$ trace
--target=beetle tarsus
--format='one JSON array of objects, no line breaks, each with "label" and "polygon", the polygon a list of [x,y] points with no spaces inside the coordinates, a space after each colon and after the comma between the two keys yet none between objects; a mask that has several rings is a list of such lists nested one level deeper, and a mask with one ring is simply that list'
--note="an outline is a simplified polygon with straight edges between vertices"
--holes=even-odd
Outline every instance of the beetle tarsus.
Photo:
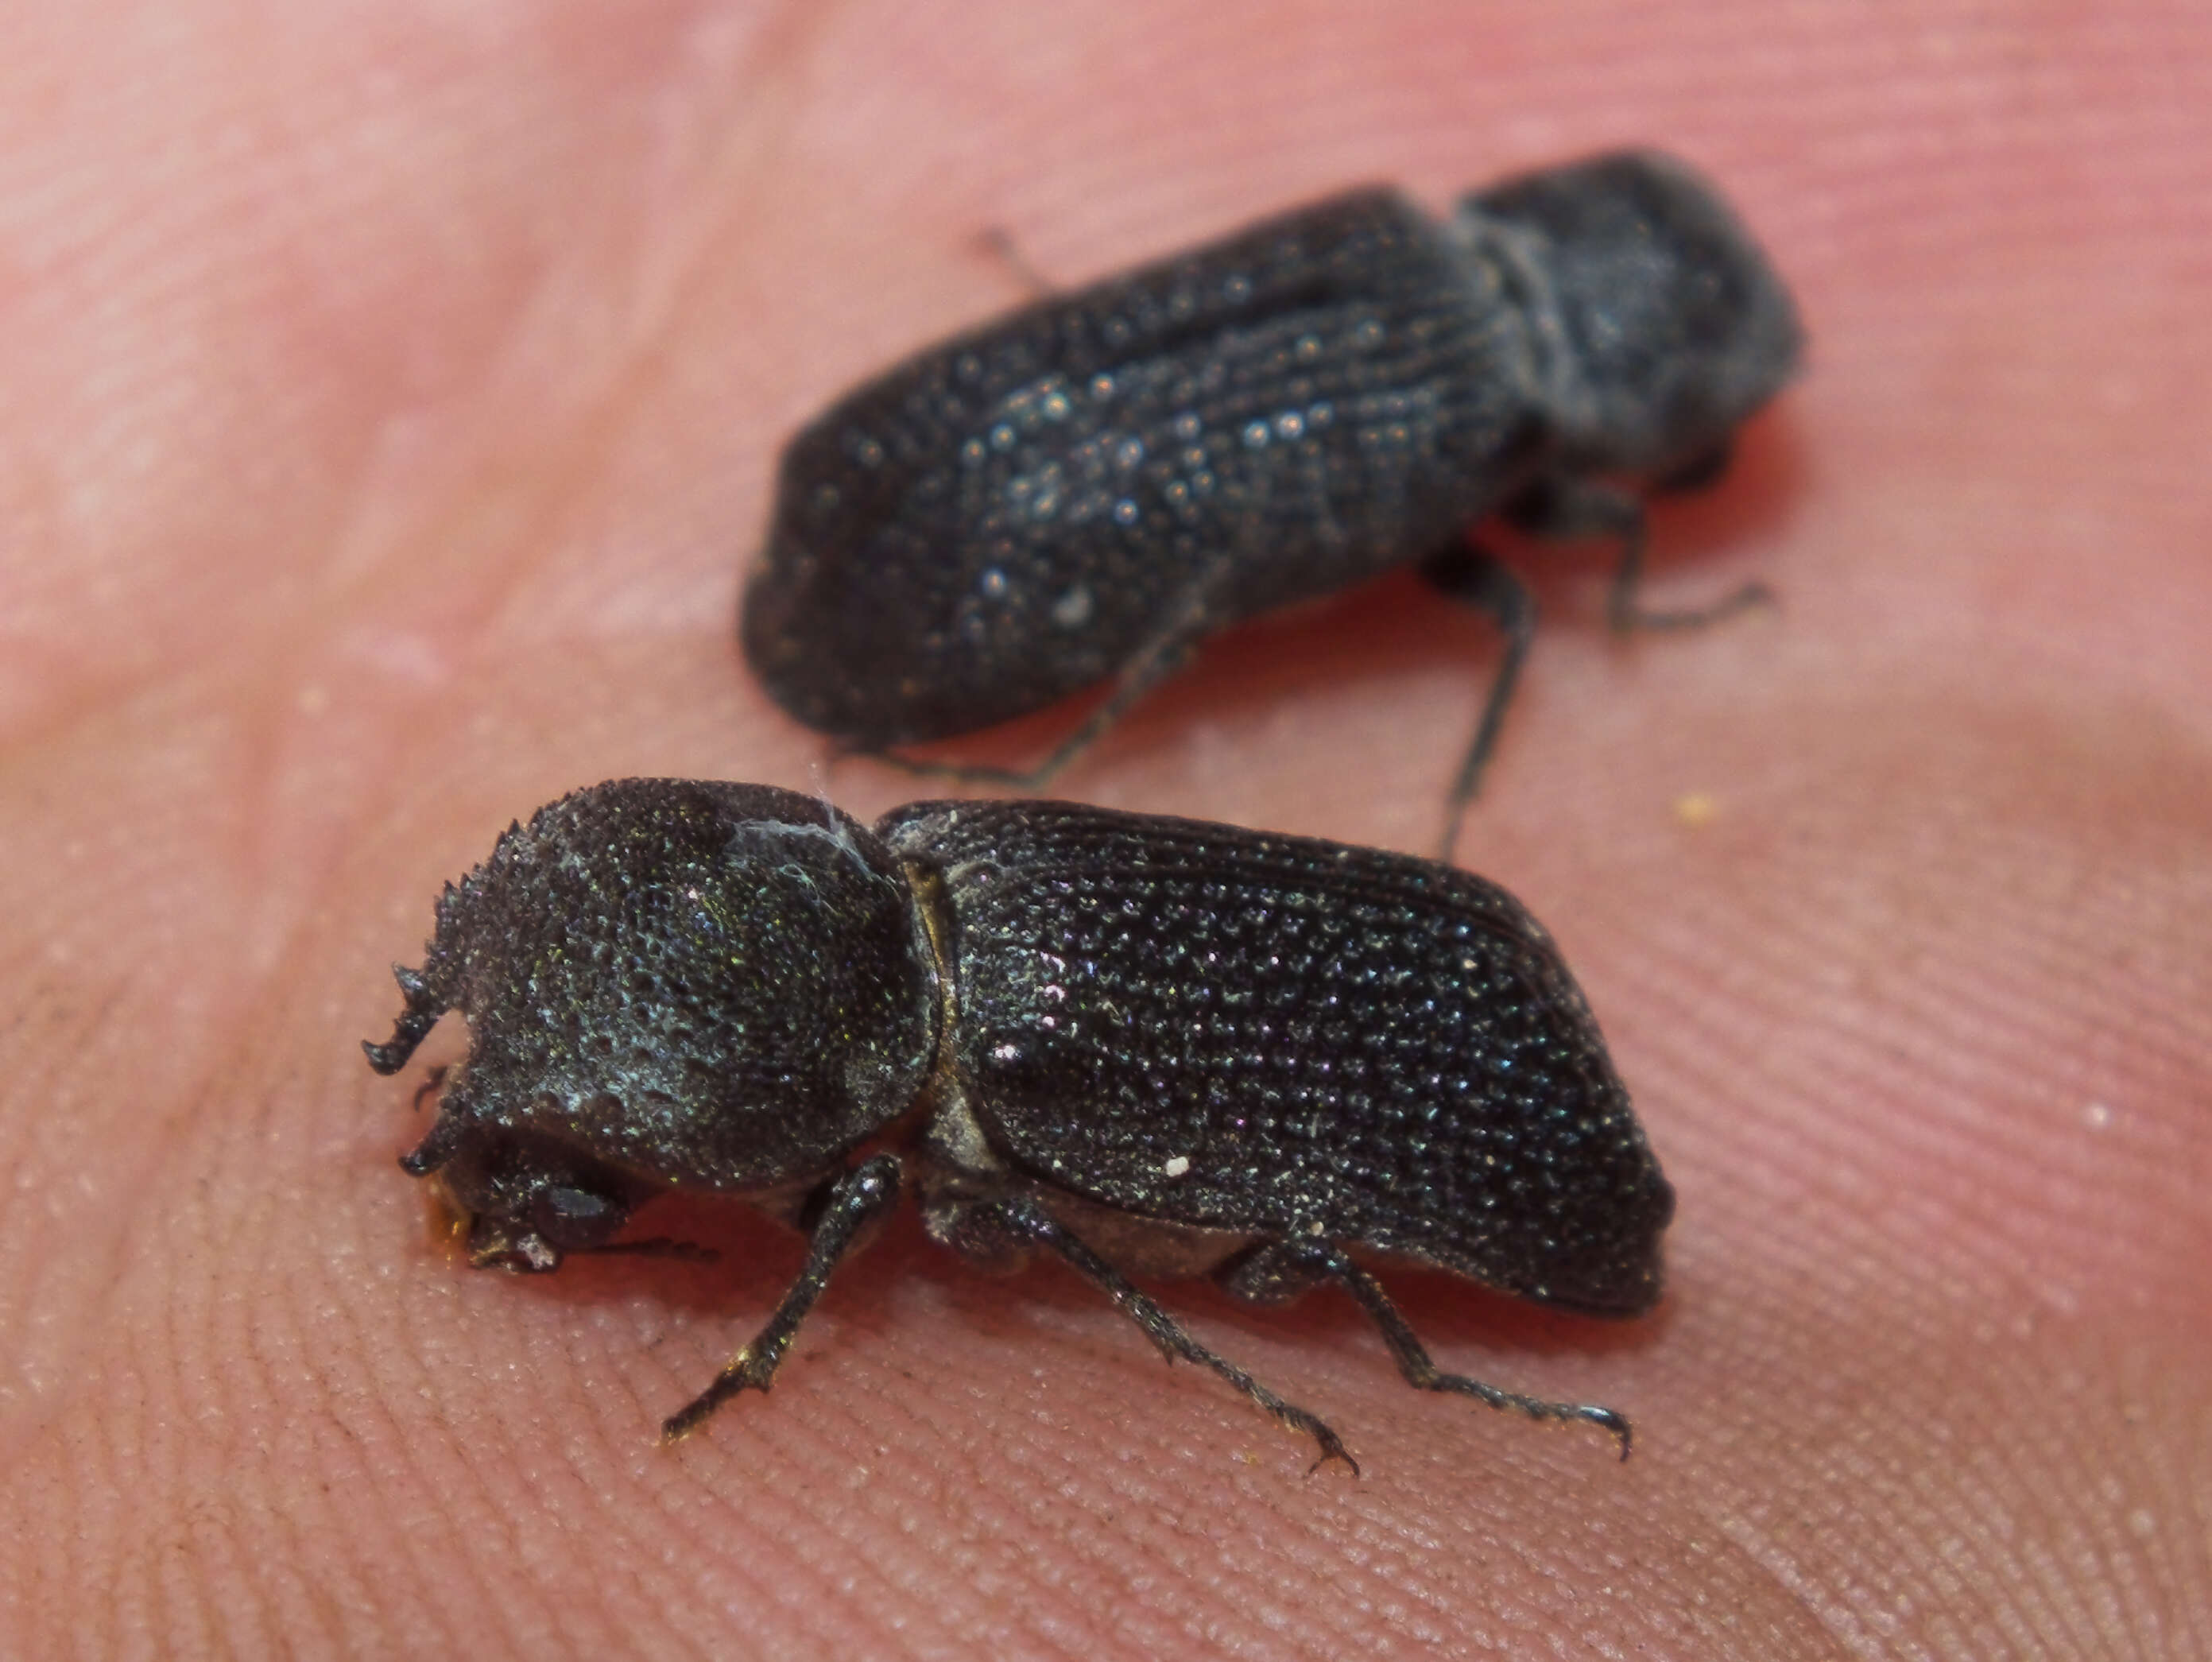
[{"label": "beetle tarsus", "polygon": [[1421,1342],[1374,1276],[1354,1263],[1342,1249],[1329,1245],[1315,1255],[1344,1285],[1378,1327],[1404,1379],[1419,1390],[1468,1395],[1494,1409],[1516,1412],[1534,1420],[1578,1420],[1600,1426],[1617,1440],[1623,1461],[1628,1458],[1633,1437],[1630,1422],[1615,1410],[1598,1405],[1571,1403],[1527,1396],[1437,1369]]}]

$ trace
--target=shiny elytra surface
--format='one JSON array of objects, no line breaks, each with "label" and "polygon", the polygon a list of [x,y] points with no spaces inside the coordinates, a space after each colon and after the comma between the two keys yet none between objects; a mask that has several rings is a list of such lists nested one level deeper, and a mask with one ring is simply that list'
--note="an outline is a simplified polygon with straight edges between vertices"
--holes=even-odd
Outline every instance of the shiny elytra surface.
[{"label": "shiny elytra surface", "polygon": [[1534,1300],[1595,1313],[1626,1315],[1647,1308],[1659,1293],[1658,1237],[1674,1207],[1589,1009],[1547,934],[1511,896],[1478,877],[1425,860],[1226,826],[1046,802],[915,804],[894,812],[877,827],[899,853],[938,867],[950,923],[958,1066],[1002,1153],[1038,1179],[1162,1221],[1340,1239],[1420,1257]]},{"label": "shiny elytra surface", "polygon": [[1449,241],[1417,206],[1393,190],[1355,191],[1078,294],[1047,300],[912,359],[844,398],[793,439],[781,461],[776,514],[743,619],[747,655],[776,699],[807,724],[873,746],[957,734],[1038,707],[1120,671],[1189,597],[1214,624],[1339,587],[1438,545],[1492,504],[1532,443],[1536,351],[1498,262]]}]

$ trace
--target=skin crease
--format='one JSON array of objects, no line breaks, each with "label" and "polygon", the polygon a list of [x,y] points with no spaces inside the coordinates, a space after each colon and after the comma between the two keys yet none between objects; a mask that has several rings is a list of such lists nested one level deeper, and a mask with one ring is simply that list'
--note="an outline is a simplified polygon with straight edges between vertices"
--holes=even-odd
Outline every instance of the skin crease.
[{"label": "skin crease", "polygon": [[[0,70],[0,1654],[63,1655],[2174,1657],[2212,1652],[2212,762],[2206,201],[2212,194],[2212,31],[2201,8],[1506,8],[1210,6],[533,4],[31,9]],[[1812,358],[1717,494],[1659,511],[1652,599],[1686,606],[1759,575],[1781,606],[1692,638],[1607,640],[1601,553],[1521,549],[1548,621],[1461,858],[1518,892],[1563,941],[1680,1198],[1661,1312],[1624,1327],[1551,1317],[1419,1275],[1392,1283],[1443,1366],[1630,1413],[1638,1453],[1407,1391],[1340,1294],[1249,1314],[1201,1288],[1164,1289],[1198,1333],[1342,1432],[1367,1476],[1328,1470],[1212,1379],[1177,1367],[1062,1269],[982,1281],[899,1223],[832,1287],[777,1383],[670,1452],[652,1434],[762,1318],[800,1258],[796,1237],[712,1206],[647,1221],[722,1248],[720,1267],[603,1260],[535,1282],[471,1273],[441,1249],[393,1158],[420,1133],[410,1089],[462,1044],[451,1021],[400,1081],[372,1076],[356,1041],[385,1035],[438,892],[538,802],[611,775],[663,773],[814,785],[866,817],[930,788],[825,753],[744,678],[731,626],[781,435],[857,377],[1023,293],[980,236],[998,226],[1052,279],[1073,282],[1362,178],[1401,179],[1434,204],[1506,172],[1629,141],[1664,143],[1709,169],[1776,256],[1807,315]],[[1493,642],[1408,578],[1224,638],[1060,788],[1086,799],[1426,850]],[[1056,718],[966,748],[1002,760],[1047,742]]]}]

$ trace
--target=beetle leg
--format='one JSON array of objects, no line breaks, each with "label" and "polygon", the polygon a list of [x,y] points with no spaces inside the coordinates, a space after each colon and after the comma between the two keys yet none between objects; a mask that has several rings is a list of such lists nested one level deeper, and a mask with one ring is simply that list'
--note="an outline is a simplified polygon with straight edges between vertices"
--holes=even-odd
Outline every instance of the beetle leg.
[{"label": "beetle leg", "polygon": [[720,1251],[698,1244],[666,1237],[655,1237],[633,1240],[612,1242],[595,1246],[569,1249],[570,1252],[608,1256],[632,1256],[659,1258],[704,1264],[719,1262]]},{"label": "beetle leg", "polygon": [[1332,1459],[1343,1461],[1357,1476],[1359,1468],[1333,1429],[1318,1417],[1276,1395],[1237,1366],[1198,1343],[1157,1302],[1134,1287],[1117,1269],[1032,1202],[1023,1199],[972,1202],[972,1207],[992,1213],[994,1222],[1009,1233],[1051,1249],[1112,1300],[1117,1307],[1139,1326],[1170,1362],[1178,1358],[1207,1367],[1234,1386],[1285,1427],[1311,1437],[1322,1452],[1309,1473]]},{"label": "beetle leg", "polygon": [[811,1308],[839,1262],[851,1251],[863,1230],[894,1206],[898,1196],[900,1167],[896,1155],[880,1154],[837,1178],[827,1189],[821,1213],[812,1229],[805,1264],[769,1319],[753,1340],[737,1354],[704,1391],[663,1423],[662,1441],[673,1442],[690,1434],[725,1401],[747,1389],[767,1390],[799,1326]]},{"label": "beetle leg", "polygon": [[1329,1242],[1286,1242],[1259,1250],[1239,1273],[1253,1273],[1254,1264],[1276,1269],[1270,1260],[1289,1260],[1289,1263],[1275,1273],[1295,1275],[1301,1267],[1316,1276],[1326,1275],[1340,1281],[1377,1325],[1403,1378],[1417,1389],[1468,1395],[1492,1408],[1514,1411],[1535,1420],[1577,1420],[1596,1425],[1616,1438],[1623,1461],[1630,1455],[1633,1432],[1628,1420],[1615,1410],[1600,1405],[1571,1403],[1533,1397],[1439,1370],[1375,1277],[1353,1262],[1343,1248]]},{"label": "beetle leg", "polygon": [[1505,650],[1486,697],[1477,728],[1450,788],[1440,858],[1449,862],[1466,813],[1497,740],[1537,625],[1536,601],[1524,583],[1497,557],[1463,539],[1458,539],[1424,560],[1419,569],[1426,581],[1449,597],[1482,611],[1493,620],[1504,636]]},{"label": "beetle leg", "polygon": [[1027,258],[1013,234],[1004,227],[991,224],[975,234],[975,243],[979,251],[999,265],[1027,294],[1027,301],[1033,304],[1050,299],[1060,292]]},{"label": "beetle leg", "polygon": [[446,965],[433,951],[432,958],[421,971],[394,964],[392,971],[404,996],[404,1008],[395,1022],[392,1037],[382,1044],[363,1040],[362,1049],[375,1073],[388,1076],[402,1068],[452,1002],[452,992],[444,983]]},{"label": "beetle leg", "polygon": [[[1721,620],[1753,606],[1773,603],[1773,593],[1759,581],[1748,581],[1711,606],[1694,609],[1660,611],[1644,608],[1637,598],[1648,545],[1648,518],[1641,499],[1613,487],[1582,479],[1550,478],[1530,486],[1504,509],[1504,517],[1521,529],[1547,539],[1614,537],[1620,540],[1620,552],[1608,592],[1607,618],[1615,632],[1699,628]],[[1662,482],[1661,490],[1695,488],[1711,481],[1704,476],[1711,459],[1704,457]]]}]

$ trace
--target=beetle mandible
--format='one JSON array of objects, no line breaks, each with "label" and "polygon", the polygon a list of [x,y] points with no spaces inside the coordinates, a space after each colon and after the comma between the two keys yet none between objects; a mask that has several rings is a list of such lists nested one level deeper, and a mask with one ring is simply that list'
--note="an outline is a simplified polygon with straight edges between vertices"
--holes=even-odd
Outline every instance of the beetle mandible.
[{"label": "beetle mandible", "polygon": [[929,1235],[976,1266],[1006,1271],[1046,1250],[1109,1294],[1166,1355],[1208,1367],[1331,1458],[1353,1463],[1331,1427],[1197,1342],[1128,1276],[1212,1275],[1237,1298],[1272,1305],[1334,1280],[1367,1312],[1407,1381],[1541,1418],[1595,1422],[1630,1451],[1630,1424],[1612,1409],[1530,1397],[1437,1369],[1372,1273],[1376,1262],[1437,1268],[1540,1304],[1602,1317],[1640,1315],[1660,1294],[1660,1237],[1674,1205],[1583,997],[1543,928],[1502,888],[1436,861],[1304,838],[1047,801],[923,802],[893,810],[872,830],[817,799],[762,785],[629,779],[571,794],[504,833],[489,859],[443,895],[423,966],[395,969],[405,1003],[389,1042],[363,1046],[377,1072],[396,1073],[446,1011],[468,1019],[467,1058],[447,1076],[434,1125],[401,1165],[441,1184],[478,1267],[550,1272],[570,1252],[653,1249],[616,1239],[645,1201],[677,1189],[736,1195],[810,1232],[806,1265],[758,1335],[663,1432],[680,1437],[738,1391],[765,1389],[833,1269],[912,1185]]},{"label": "beetle mandible", "polygon": [[1097,737],[1215,629],[1408,565],[1496,620],[1507,646],[1451,790],[1445,856],[1497,735],[1535,624],[1534,598],[1509,569],[1468,540],[1468,528],[1493,511],[1533,532],[1620,539],[1608,615],[1617,630],[1705,621],[1759,595],[1756,584],[1704,612],[1649,612],[1636,600],[1645,539],[1642,492],[1709,482],[1723,471],[1735,430],[1795,373],[1802,336],[1791,299],[1765,257],[1712,188],[1677,161],[1632,151],[1532,174],[1468,196],[1439,222],[1394,189],[1362,188],[1265,222],[1211,245],[1022,309],[929,349],[848,393],[789,441],[764,551],[745,594],[739,631],[749,661],[773,697],[797,719],[869,754],[989,727],[1106,680],[1114,691],[1030,773],[890,761],[1034,788]]}]

